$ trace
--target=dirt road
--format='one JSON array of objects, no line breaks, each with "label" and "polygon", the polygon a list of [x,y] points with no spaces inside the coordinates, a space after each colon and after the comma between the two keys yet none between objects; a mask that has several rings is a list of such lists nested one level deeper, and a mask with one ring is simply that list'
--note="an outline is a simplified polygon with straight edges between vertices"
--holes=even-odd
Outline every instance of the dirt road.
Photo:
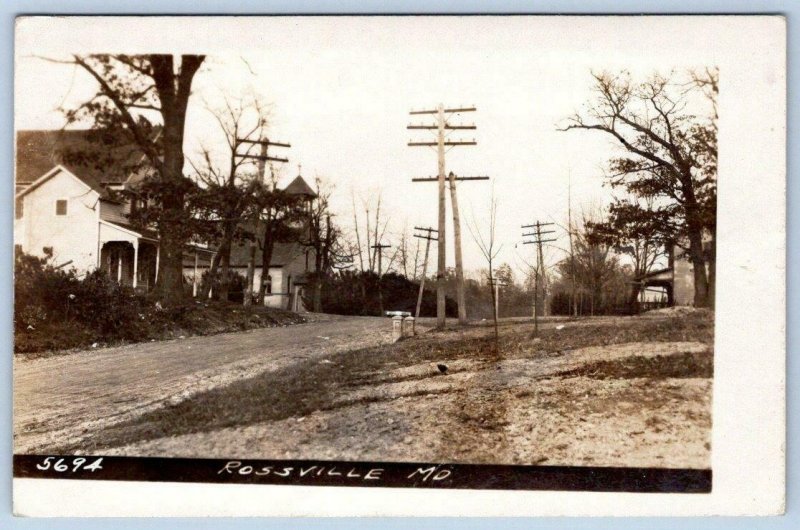
[{"label": "dirt road", "polygon": [[278,370],[300,360],[329,355],[342,351],[384,343],[390,340],[390,321],[384,318],[327,316],[315,315],[312,322],[279,328],[268,328],[243,332],[130,345],[78,352],[73,354],[33,360],[14,358],[14,453],[45,453],[49,448],[81,440],[95,431],[155,409],[167,403],[177,403],[195,394],[264,372]]}]

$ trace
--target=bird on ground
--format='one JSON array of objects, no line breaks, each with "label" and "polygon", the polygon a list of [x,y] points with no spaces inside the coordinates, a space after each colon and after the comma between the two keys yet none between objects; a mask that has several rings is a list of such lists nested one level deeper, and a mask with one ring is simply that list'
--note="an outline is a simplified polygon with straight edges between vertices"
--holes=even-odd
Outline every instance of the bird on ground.
[{"label": "bird on ground", "polygon": [[442,374],[446,374],[447,370],[448,370],[448,366],[444,364],[437,364],[437,367]]}]

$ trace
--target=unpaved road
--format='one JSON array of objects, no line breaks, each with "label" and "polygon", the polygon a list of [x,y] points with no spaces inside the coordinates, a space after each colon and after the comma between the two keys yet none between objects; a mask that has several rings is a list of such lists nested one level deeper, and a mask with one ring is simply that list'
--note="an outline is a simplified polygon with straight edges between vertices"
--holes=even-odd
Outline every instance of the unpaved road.
[{"label": "unpaved road", "polygon": [[267,328],[241,332],[131,345],[78,352],[72,354],[31,360],[14,358],[14,453],[45,453],[50,448],[78,441],[91,435],[95,430],[124,421],[169,403],[175,403],[195,394],[264,372],[279,369],[297,361],[367,346],[374,346],[390,341],[391,322],[386,318],[314,315],[312,322],[279,328]]},{"label": "unpaved road", "polygon": [[244,426],[160,438],[100,451],[96,454],[139,456],[174,456],[200,458],[329,459],[380,461],[440,461],[478,463],[709,468],[710,464],[711,378],[633,377],[598,379],[573,373],[597,360],[617,362],[633,359],[677,358],[686,353],[705,354],[709,346],[695,342],[667,342],[663,343],[633,343],[577,349],[538,359],[514,358],[487,363],[469,359],[448,360],[448,375],[441,375],[433,361],[366,375],[370,384],[342,389],[329,409],[302,416]]}]

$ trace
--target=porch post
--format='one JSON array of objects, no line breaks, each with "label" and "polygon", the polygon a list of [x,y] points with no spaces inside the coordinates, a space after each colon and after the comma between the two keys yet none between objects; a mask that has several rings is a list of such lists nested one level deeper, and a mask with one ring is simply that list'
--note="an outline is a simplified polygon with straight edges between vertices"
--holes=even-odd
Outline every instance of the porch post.
[{"label": "porch post", "polygon": [[122,276],[122,254],[121,250],[118,250],[117,269],[117,281],[120,285],[121,284]]},{"label": "porch post", "polygon": [[197,290],[198,284],[197,286],[198,266],[198,252],[196,248],[195,251],[194,269],[193,286],[193,297],[197,298]]},{"label": "porch post", "polygon": [[134,249],[133,273],[133,277],[132,284],[133,288],[135,289],[137,288],[138,266],[138,249],[139,247],[138,240],[133,243]]},{"label": "porch post", "polygon": [[156,246],[156,255],[155,266],[155,270],[154,287],[156,283],[157,284],[159,268],[160,252],[160,241]]}]

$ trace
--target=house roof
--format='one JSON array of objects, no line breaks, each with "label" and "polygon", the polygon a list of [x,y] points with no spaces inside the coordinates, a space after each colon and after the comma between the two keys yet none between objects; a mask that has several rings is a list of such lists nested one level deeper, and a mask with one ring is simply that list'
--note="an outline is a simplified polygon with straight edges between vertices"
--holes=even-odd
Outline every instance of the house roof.
[{"label": "house roof", "polygon": [[119,202],[116,196],[92,178],[88,177],[81,177],[75,174],[63,165],[59,164],[50,169],[50,170],[31,183],[26,183],[22,186],[17,185],[17,190],[14,197],[19,198],[33,191],[50,179],[61,172],[66,171],[70,175],[79,180],[98,193],[101,199],[113,202]]},{"label": "house roof", "polygon": [[63,166],[76,176],[98,191],[109,185],[121,185],[126,181],[135,167],[141,163],[143,154],[135,145],[120,139],[93,129],[81,129],[65,130],[23,130],[17,132],[16,153],[16,185],[21,186],[31,184],[57,165]]},{"label": "house roof", "polygon": [[635,278],[635,281],[639,281],[644,280],[666,274],[672,273],[673,269],[671,268],[664,268],[662,269],[656,270],[640,275]]},{"label": "house roof", "polygon": [[298,175],[284,190],[287,194],[296,195],[300,195],[307,196],[313,198],[317,197],[317,195],[314,191],[302,177],[303,176]]}]

